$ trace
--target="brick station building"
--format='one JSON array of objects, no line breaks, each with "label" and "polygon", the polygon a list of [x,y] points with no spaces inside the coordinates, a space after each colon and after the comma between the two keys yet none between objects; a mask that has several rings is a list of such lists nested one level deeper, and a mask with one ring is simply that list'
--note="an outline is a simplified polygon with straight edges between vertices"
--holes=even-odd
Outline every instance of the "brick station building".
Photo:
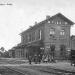
[{"label": "brick station building", "polygon": [[[30,55],[34,56],[36,54],[38,55],[39,53],[44,54],[44,55],[53,57],[55,59],[66,59],[67,55],[67,50],[71,48],[70,41],[70,30],[71,26],[75,23],[73,22],[60,13],[57,14],[51,17],[50,16],[46,16],[46,19],[43,21],[39,23],[36,22],[34,26],[32,26],[28,29],[25,31],[24,31],[20,34],[21,36],[21,42],[20,46],[17,46],[17,51],[15,48],[16,53],[15,51],[16,58],[17,57],[29,58],[27,57]],[[18,55],[18,52],[21,54],[22,55]],[[21,50],[22,52],[22,53],[20,52]]]}]

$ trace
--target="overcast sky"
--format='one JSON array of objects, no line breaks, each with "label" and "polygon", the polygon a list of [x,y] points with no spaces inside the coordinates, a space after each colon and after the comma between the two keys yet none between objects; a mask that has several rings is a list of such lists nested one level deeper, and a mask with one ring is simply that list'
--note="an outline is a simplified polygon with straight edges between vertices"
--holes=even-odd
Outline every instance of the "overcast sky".
[{"label": "overcast sky", "polygon": [[[21,38],[19,34],[23,31],[27,29],[31,24],[31,26],[34,25],[35,21],[39,22],[45,19],[46,17],[46,15],[51,15],[49,16],[55,15],[55,14],[60,12],[61,13],[67,17],[74,22],[75,22],[75,0],[0,0],[0,47],[3,47],[1,46],[5,47],[6,51],[7,50],[11,48],[19,43],[20,43]],[[72,26],[71,31],[71,35],[75,35],[75,26]]]}]

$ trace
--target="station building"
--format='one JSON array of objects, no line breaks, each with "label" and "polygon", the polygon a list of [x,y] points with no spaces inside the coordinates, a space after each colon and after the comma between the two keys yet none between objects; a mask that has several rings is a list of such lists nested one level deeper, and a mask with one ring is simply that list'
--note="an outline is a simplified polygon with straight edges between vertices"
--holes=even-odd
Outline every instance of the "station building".
[{"label": "station building", "polygon": [[15,48],[14,47],[9,50],[9,55],[11,58],[15,58]]},{"label": "station building", "polygon": [[55,59],[66,59],[67,55],[68,48],[69,49],[71,49],[70,34],[70,30],[71,26],[75,23],[73,22],[60,13],[55,14],[57,15],[51,16],[46,16],[46,19],[44,21],[38,22],[40,23],[35,22],[34,26],[32,26],[28,29],[24,31],[20,34],[21,36],[21,41],[20,45],[15,48],[15,57],[19,57],[28,58],[29,55],[33,55],[34,56],[35,54],[39,54],[39,53],[43,54],[47,56],[49,55],[53,57]]}]

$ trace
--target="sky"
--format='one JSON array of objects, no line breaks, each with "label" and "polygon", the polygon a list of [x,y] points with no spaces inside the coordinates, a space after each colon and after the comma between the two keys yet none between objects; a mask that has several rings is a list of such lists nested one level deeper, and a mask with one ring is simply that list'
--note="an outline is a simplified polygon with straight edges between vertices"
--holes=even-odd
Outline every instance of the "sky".
[{"label": "sky", "polygon": [[[75,0],[0,0],[0,47],[4,47],[7,51],[8,50],[15,46],[19,43],[21,42],[21,40],[20,33],[25,30],[29,28],[29,26],[33,26],[35,22],[35,21],[39,22],[45,19],[46,19],[46,15],[48,15],[52,16],[60,12],[61,13],[68,18],[74,22],[75,22]],[[75,35],[75,26],[74,24],[71,28],[71,35]]]}]

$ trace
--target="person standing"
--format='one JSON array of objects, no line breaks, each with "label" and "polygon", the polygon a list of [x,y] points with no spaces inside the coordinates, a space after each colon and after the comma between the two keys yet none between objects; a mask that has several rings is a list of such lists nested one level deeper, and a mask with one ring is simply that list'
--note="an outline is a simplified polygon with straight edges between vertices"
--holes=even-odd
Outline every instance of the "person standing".
[{"label": "person standing", "polygon": [[41,60],[41,56],[39,54],[38,57],[38,61],[40,65]]},{"label": "person standing", "polygon": [[29,64],[31,64],[31,60],[32,60],[31,56],[29,56]]},{"label": "person standing", "polygon": [[37,55],[34,55],[34,61],[36,65],[37,63]]}]

